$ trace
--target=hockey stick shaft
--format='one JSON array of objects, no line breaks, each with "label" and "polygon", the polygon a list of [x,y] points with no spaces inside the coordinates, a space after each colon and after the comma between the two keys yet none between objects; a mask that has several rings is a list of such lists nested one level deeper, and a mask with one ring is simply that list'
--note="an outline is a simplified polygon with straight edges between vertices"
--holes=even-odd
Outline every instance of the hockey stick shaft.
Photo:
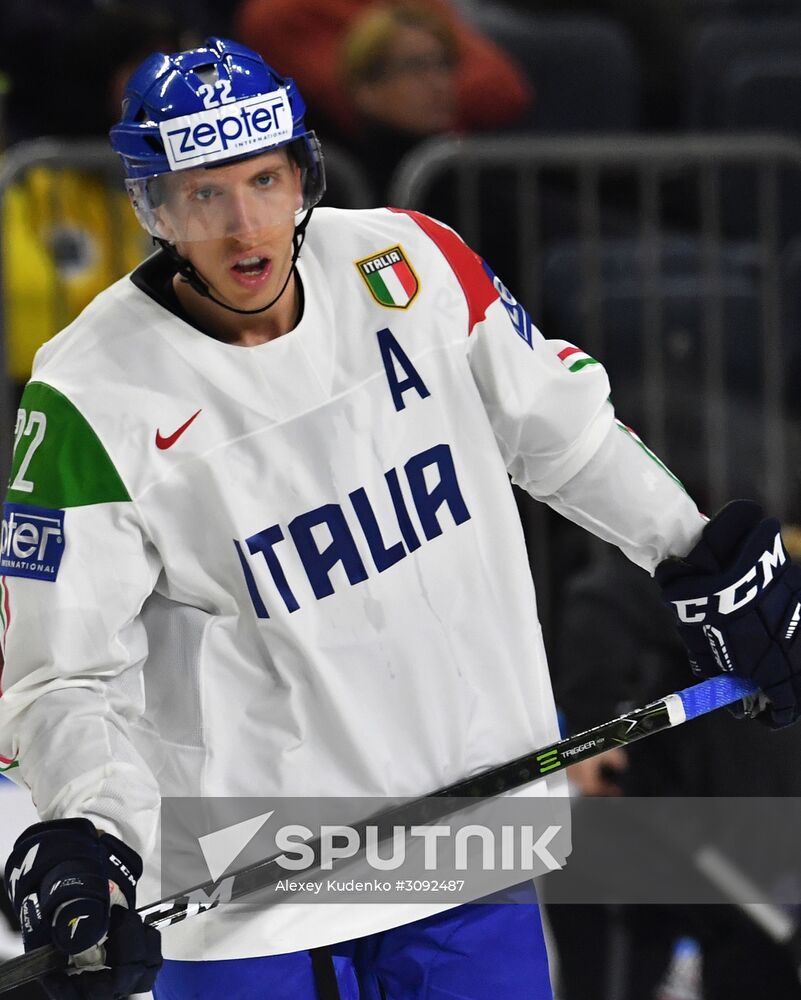
[{"label": "hockey stick shaft", "polygon": [[[595,727],[525,754],[511,761],[442,788],[422,798],[396,806],[358,824],[356,828],[377,824],[389,828],[398,821],[424,823],[439,819],[454,811],[454,807],[448,800],[455,798],[490,798],[518,788],[617,746],[625,746],[654,733],[660,732],[756,693],[756,687],[747,680],[721,674]],[[220,887],[226,882],[225,902],[232,902],[273,885],[287,873],[278,862],[284,855],[277,855],[218,879],[195,886],[179,895],[140,907],[137,911],[145,922],[154,927],[164,927],[216,906],[220,900]],[[68,956],[51,946],[44,946],[0,965],[0,994],[65,968]],[[317,857],[320,841],[308,843]]]}]

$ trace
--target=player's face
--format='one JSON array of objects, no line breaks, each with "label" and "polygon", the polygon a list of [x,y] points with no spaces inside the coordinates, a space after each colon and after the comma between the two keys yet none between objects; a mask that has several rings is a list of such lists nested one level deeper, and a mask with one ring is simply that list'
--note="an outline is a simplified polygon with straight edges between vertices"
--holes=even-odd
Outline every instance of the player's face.
[{"label": "player's face", "polygon": [[301,171],[284,148],[240,162],[212,169],[199,168],[170,175],[168,196],[159,210],[163,224],[170,233],[179,253],[190,261],[219,297],[238,308],[256,308],[279,292],[290,270],[296,214],[302,206]]},{"label": "player's face", "polygon": [[441,41],[427,29],[408,25],[399,25],[394,35],[379,79],[357,86],[353,95],[359,110],[368,118],[402,132],[414,135],[433,135],[452,129],[455,125],[457,105],[456,99],[457,67]]}]

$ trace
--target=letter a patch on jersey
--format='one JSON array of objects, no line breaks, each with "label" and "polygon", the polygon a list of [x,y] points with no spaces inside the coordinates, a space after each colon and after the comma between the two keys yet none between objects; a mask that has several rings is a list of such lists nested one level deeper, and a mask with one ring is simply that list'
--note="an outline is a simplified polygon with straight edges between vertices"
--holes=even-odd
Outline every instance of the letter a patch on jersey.
[{"label": "letter a patch on jersey", "polygon": [[406,309],[414,300],[419,290],[420,284],[417,276],[400,245],[396,245],[355,262],[357,268],[376,302],[384,307],[391,308]]}]

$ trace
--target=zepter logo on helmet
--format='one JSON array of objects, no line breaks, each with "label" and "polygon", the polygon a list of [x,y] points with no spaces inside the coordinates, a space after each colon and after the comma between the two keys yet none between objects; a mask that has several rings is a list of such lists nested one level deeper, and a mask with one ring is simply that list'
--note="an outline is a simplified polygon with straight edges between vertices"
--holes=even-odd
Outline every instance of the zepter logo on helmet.
[{"label": "zepter logo on helmet", "polygon": [[[316,136],[304,126],[305,105],[292,80],[279,77],[253,50],[220,38],[210,38],[202,47],[173,55],[155,54],[145,61],[130,79],[124,99],[122,120],[110,130],[112,146],[122,159],[127,176],[126,187],[140,223],[153,237],[172,243],[205,240],[281,225],[317,204],[325,191],[322,155]],[[230,166],[246,159],[254,159],[252,171],[231,170]]]}]

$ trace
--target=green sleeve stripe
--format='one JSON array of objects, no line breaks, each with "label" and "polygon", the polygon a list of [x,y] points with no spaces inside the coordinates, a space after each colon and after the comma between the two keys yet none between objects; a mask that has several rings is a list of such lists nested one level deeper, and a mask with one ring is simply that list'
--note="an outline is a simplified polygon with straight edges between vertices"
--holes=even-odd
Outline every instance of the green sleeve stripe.
[{"label": "green sleeve stripe", "polygon": [[51,508],[66,508],[130,500],[130,496],[106,450],[87,420],[67,397],[52,387],[40,382],[32,382],[25,388],[17,418],[14,454],[7,501]]},{"label": "green sleeve stripe", "polygon": [[590,365],[596,365],[600,363],[595,359],[589,357],[574,363],[569,369],[570,372],[577,372]]}]

